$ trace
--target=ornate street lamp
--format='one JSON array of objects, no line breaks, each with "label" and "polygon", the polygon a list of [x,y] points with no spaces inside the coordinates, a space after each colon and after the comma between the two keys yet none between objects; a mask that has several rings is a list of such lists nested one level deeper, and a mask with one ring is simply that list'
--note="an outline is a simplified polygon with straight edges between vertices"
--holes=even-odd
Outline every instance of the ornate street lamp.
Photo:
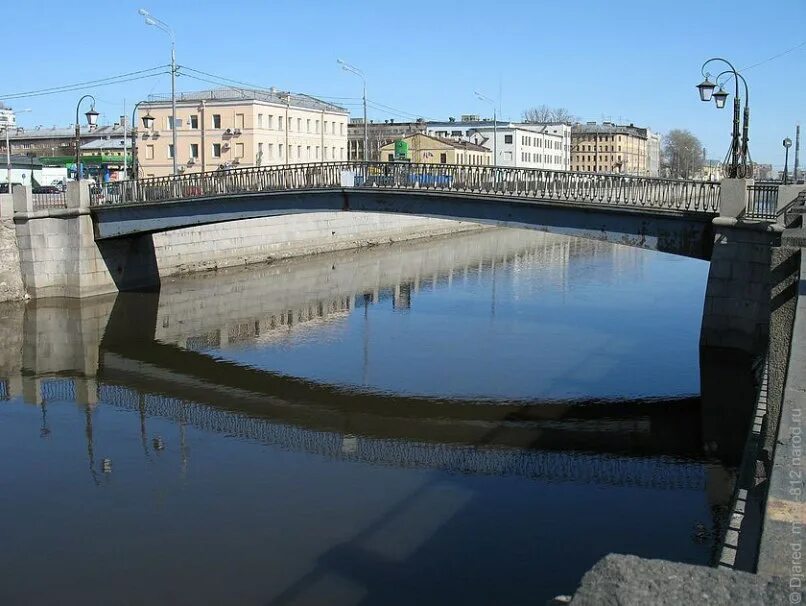
[{"label": "ornate street lamp", "polygon": [[75,148],[76,170],[76,181],[80,181],[82,177],[80,150],[80,132],[79,113],[81,103],[86,99],[91,99],[91,109],[85,113],[86,120],[91,130],[96,127],[99,113],[95,111],[95,98],[91,95],[84,95],[79,100],[76,107],[75,132]]},{"label": "ornate street lamp", "polygon": [[154,117],[150,115],[150,112],[143,116],[142,119],[143,125],[146,130],[151,130],[153,126],[155,119]]},{"label": "ornate street lamp", "polygon": [[[720,77],[729,75],[733,77],[735,84],[734,109],[731,143],[726,162],[728,177],[733,178],[746,178],[752,174],[752,163],[749,158],[749,91],[746,80],[734,67],[729,61],[718,57],[710,59],[703,64],[701,69],[704,80],[697,87],[701,101],[708,102],[713,99],[717,108],[721,109],[725,107],[728,95],[720,83]],[[705,72],[706,65],[717,60],[730,68],[718,74],[714,82],[709,81],[710,74]],[[744,84],[745,95],[742,127],[740,132],[741,100],[739,94],[739,80]],[[719,91],[713,91],[719,85]]]}]

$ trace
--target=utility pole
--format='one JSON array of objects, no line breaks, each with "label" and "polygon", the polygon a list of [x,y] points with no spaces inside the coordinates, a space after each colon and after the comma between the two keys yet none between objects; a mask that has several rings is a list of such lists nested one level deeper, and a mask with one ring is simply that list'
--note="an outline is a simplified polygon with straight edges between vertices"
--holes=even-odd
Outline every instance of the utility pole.
[{"label": "utility pole", "polygon": [[794,151],[794,183],[797,184],[798,182],[799,158],[800,138],[800,126],[798,123],[796,126],[795,153]]},{"label": "utility pole", "polygon": [[205,132],[206,124],[205,101],[203,98],[201,101],[200,117],[201,121],[201,171],[203,174],[206,170],[206,143]]}]

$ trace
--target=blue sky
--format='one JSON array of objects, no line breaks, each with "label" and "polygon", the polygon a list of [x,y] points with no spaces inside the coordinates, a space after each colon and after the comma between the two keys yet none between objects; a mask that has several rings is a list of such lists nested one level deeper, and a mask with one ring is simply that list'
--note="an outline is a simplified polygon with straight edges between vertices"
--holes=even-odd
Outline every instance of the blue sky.
[{"label": "blue sky", "polygon": [[[769,4],[746,0],[653,2],[577,0],[573,2],[410,0],[404,3],[355,0],[238,1],[230,2],[148,0],[80,3],[77,11],[62,2],[45,0],[5,6],[4,47],[12,50],[4,67],[0,95],[96,79],[168,63],[169,37],[144,23],[136,10],[142,6],[172,26],[176,34],[178,63],[214,74],[261,85],[337,98],[358,116],[361,80],[339,69],[335,59],[342,58],[362,68],[367,75],[369,99],[397,110],[370,109],[370,119],[444,118],[465,113],[489,114],[489,107],[474,97],[474,89],[497,98],[500,85],[503,118],[518,119],[523,109],[540,104],[565,106],[584,120],[610,119],[644,125],[664,133],[673,128],[688,128],[702,140],[711,158],[723,158],[729,143],[731,112],[698,102],[694,86],[701,80],[700,65],[711,56],[724,56],[742,70],[806,41],[806,1],[780,0]],[[782,138],[793,135],[798,120],[806,127],[806,44],[790,53],[746,71],[751,101],[750,150],[755,161],[783,165]],[[5,101],[12,107],[33,109],[18,120],[25,127],[72,124],[76,103],[82,92],[95,94],[103,121],[114,122],[124,108],[152,93],[170,92],[168,74],[155,78],[49,96]],[[212,86],[183,76],[178,83],[179,90],[198,90]],[[77,54],[75,50],[77,34],[84,40]]]}]

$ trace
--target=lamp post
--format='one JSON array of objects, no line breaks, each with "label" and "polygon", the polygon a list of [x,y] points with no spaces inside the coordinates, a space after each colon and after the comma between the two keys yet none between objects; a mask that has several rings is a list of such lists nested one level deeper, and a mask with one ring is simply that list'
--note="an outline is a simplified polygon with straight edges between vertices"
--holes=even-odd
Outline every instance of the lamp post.
[{"label": "lamp post", "polygon": [[[721,110],[725,106],[728,94],[719,82],[719,78],[729,74],[733,76],[735,87],[733,122],[731,144],[728,156],[728,178],[745,178],[752,172],[752,168],[748,166],[749,151],[748,147],[749,137],[749,91],[746,80],[734,67],[729,61],[718,57],[709,59],[702,65],[701,70],[704,80],[697,86],[701,101],[708,102],[713,99],[717,108]],[[715,83],[709,80],[710,74],[704,70],[709,63],[716,61],[724,63],[730,68],[722,72],[715,78]],[[740,132],[741,100],[739,94],[739,80],[744,84],[745,96],[741,136]],[[718,84],[719,90],[714,92]]]},{"label": "lamp post", "polygon": [[783,140],[782,144],[785,149],[785,161],[783,177],[783,184],[786,185],[788,184],[788,158],[789,148],[791,147],[792,143],[791,139],[787,137]]},{"label": "lamp post", "polygon": [[337,59],[337,63],[341,65],[343,69],[361,78],[363,86],[363,110],[364,132],[364,143],[363,158],[364,162],[369,162],[368,147],[368,129],[367,108],[366,79],[364,74],[360,69],[345,62],[341,59]]},{"label": "lamp post", "polygon": [[75,148],[76,170],[76,181],[81,181],[82,175],[80,149],[80,131],[79,112],[81,103],[86,99],[91,99],[91,108],[85,114],[89,128],[92,129],[97,125],[98,113],[95,109],[95,98],[88,94],[81,97],[78,102],[76,107],[75,130]]},{"label": "lamp post", "polygon": [[497,118],[496,105],[495,101],[475,90],[474,93],[477,97],[479,99],[490,104],[493,109],[493,125],[494,129],[493,146],[493,166],[496,167],[498,162],[497,147]]},{"label": "lamp post", "polygon": [[[8,189],[7,193],[12,194],[12,189],[11,181],[12,177],[12,168],[9,137],[11,125],[8,121],[5,126],[5,139],[6,153],[7,175],[7,185]],[[29,109],[17,110],[14,114],[28,112],[33,110]]]},{"label": "lamp post", "polygon": [[[139,137],[138,132],[136,118],[136,113],[139,106],[145,102],[141,101],[136,103],[133,109],[131,122],[132,128],[132,178],[136,180],[138,176],[137,155],[137,142]],[[155,119],[148,113],[142,118],[144,128],[147,130],[151,130]],[[124,141],[126,134],[124,131]]]},{"label": "lamp post", "polygon": [[178,153],[177,144],[176,94],[176,74],[177,70],[175,52],[175,39],[173,31],[166,23],[153,16],[146,10],[141,8],[137,11],[143,17],[146,24],[157,28],[169,35],[171,42],[171,123],[173,152],[172,156],[173,172],[174,176],[178,174],[177,157]]}]

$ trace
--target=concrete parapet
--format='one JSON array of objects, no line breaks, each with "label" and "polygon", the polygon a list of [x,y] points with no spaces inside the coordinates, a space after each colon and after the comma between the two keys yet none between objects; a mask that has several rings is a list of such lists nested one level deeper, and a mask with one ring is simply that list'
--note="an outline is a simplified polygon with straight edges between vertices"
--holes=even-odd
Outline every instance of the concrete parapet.
[{"label": "concrete parapet", "polygon": [[0,194],[0,219],[10,219],[13,217],[14,209],[13,194]]},{"label": "concrete parapet", "polygon": [[14,185],[12,189],[13,205],[13,209],[15,213],[30,213],[34,211],[33,202],[32,191],[31,187],[22,185]]},{"label": "concrete parapet", "polygon": [[720,216],[735,218],[740,216],[746,211],[748,199],[748,187],[754,183],[754,179],[722,179],[720,186]]},{"label": "concrete parapet", "polygon": [[[788,585],[788,579],[756,575],[748,573],[666,561],[646,559],[628,555],[610,554],[598,562],[583,578],[579,588],[570,601],[571,606],[600,606],[604,604],[628,606],[699,604],[708,604],[714,606],[733,606],[739,604],[780,604],[801,602],[792,599],[793,591]],[[798,597],[802,597],[802,589],[797,589]],[[553,603],[569,603],[566,599]]]},{"label": "concrete parapet", "polygon": [[67,208],[86,209],[90,209],[90,201],[89,182],[85,181],[71,181],[67,183],[67,187],[65,199]]}]

